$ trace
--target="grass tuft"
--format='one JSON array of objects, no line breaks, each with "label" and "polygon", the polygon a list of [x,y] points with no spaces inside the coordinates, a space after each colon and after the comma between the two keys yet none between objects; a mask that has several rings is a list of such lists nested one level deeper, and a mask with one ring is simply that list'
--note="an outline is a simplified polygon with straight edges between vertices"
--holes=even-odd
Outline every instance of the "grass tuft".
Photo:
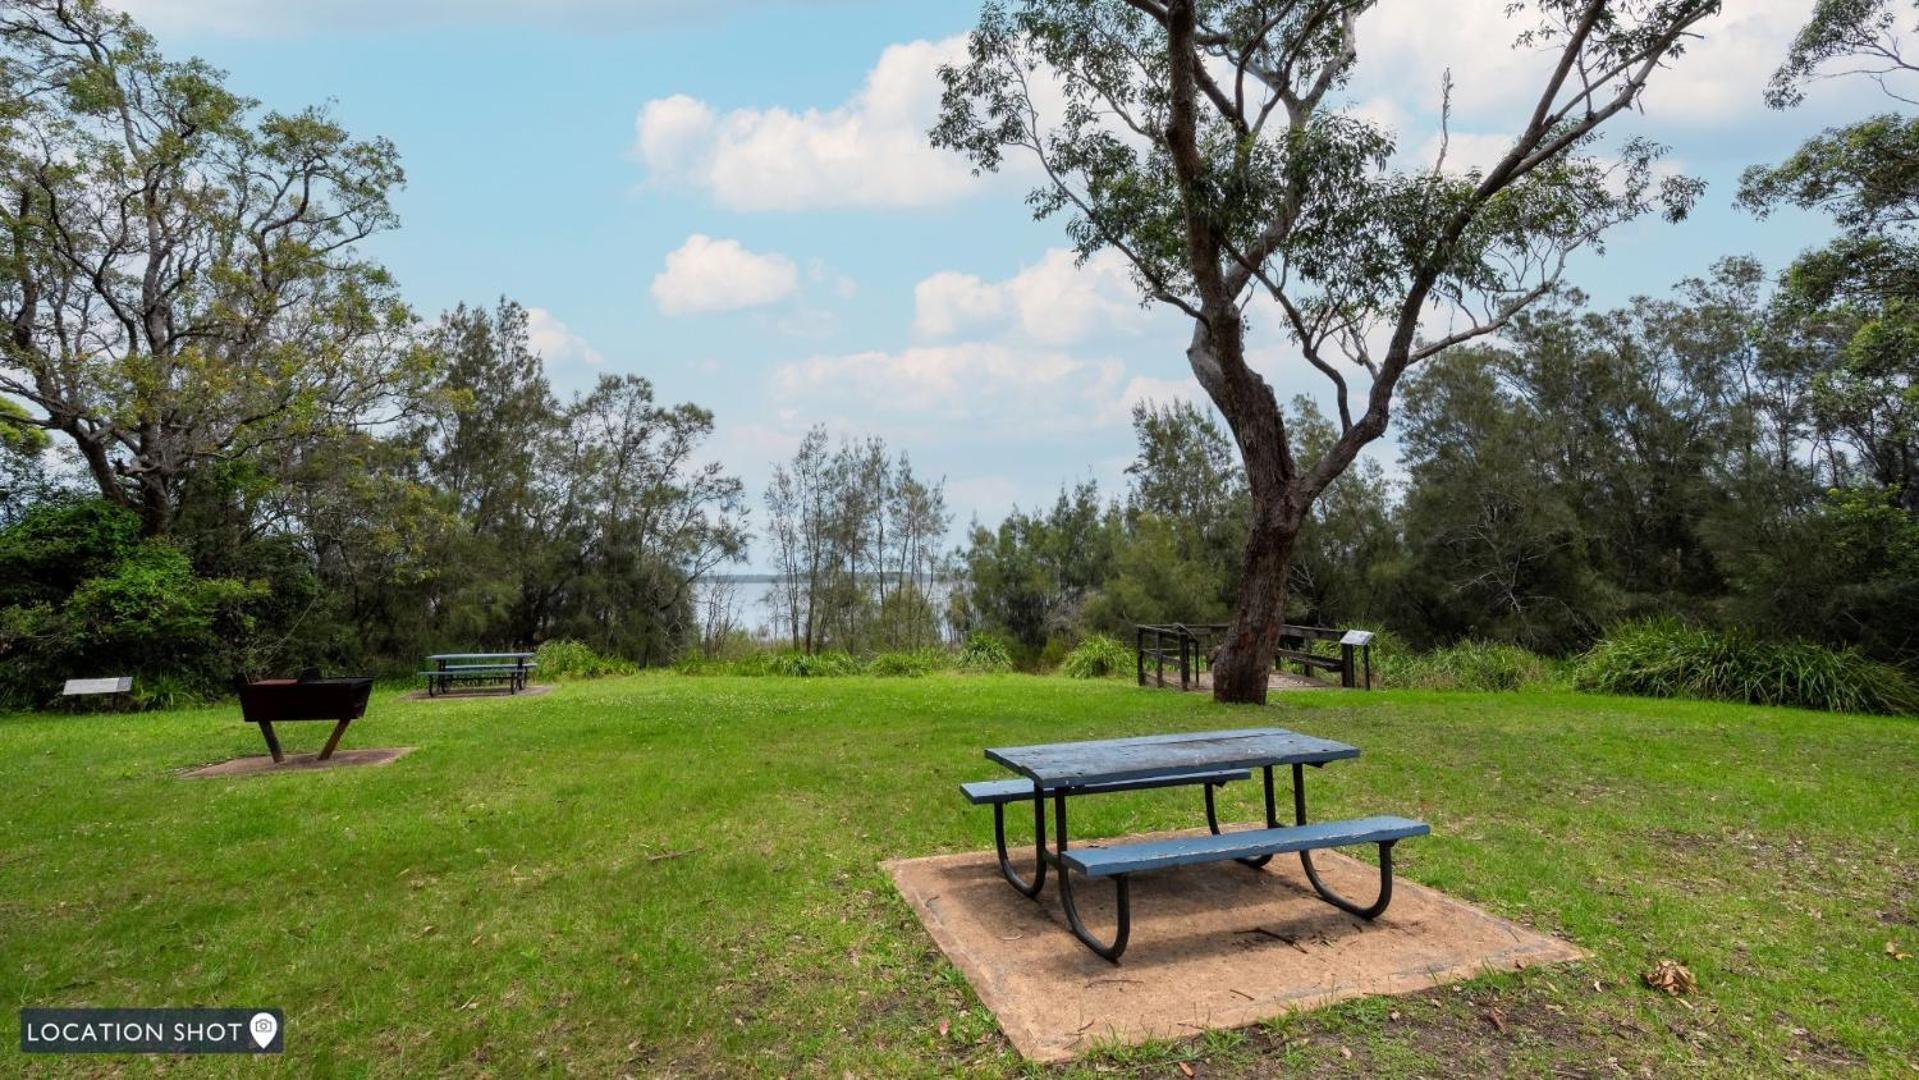
[{"label": "grass tuft", "polygon": [[1110,636],[1095,634],[1086,638],[1065,657],[1060,666],[1060,673],[1069,677],[1082,679],[1105,678],[1133,674],[1136,666],[1136,655],[1133,649]]},{"label": "grass tuft", "polygon": [[1382,684],[1388,687],[1427,690],[1501,692],[1554,688],[1562,682],[1555,661],[1514,645],[1471,640],[1423,654],[1413,653],[1390,647],[1375,649]]},{"label": "grass tuft", "polygon": [[584,643],[566,639],[558,639],[542,643],[536,651],[535,661],[539,678],[550,680],[589,679],[611,676],[633,674],[637,669],[635,665],[623,659],[600,654]]},{"label": "grass tuft", "polygon": [[1904,715],[1919,713],[1919,686],[1898,669],[1871,660],[1854,649],[1835,649],[1804,641],[1770,641],[1736,630],[1711,630],[1658,619],[1619,627],[1578,660],[1575,677],[1578,689],[1636,696],[1691,698],[1753,704],[1790,706],[1828,711]]}]

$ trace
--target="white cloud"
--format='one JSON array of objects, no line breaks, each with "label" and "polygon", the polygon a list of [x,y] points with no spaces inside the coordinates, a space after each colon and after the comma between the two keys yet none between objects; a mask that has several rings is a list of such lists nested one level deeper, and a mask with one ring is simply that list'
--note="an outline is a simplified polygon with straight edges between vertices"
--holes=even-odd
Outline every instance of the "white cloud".
[{"label": "white cloud", "polygon": [[998,323],[1006,313],[1005,287],[986,282],[978,276],[945,270],[921,281],[915,288],[915,313],[914,330],[917,335],[931,338],[950,337],[969,330]]},{"label": "white cloud", "polygon": [[1104,336],[1139,334],[1150,322],[1150,314],[1142,308],[1124,256],[1102,250],[1082,266],[1071,251],[1055,248],[1005,281],[994,283],[969,274],[942,272],[921,281],[915,291],[915,333],[924,338],[946,338],[971,334],[997,334],[1010,330],[1023,340],[1050,346],[1069,346]]},{"label": "white cloud", "polygon": [[534,351],[541,355],[549,368],[582,364],[596,366],[603,364],[606,359],[591,344],[544,308],[530,306],[527,310],[529,342]]},{"label": "white cloud", "polygon": [[[1548,48],[1511,46],[1536,15],[1528,9],[1508,18],[1503,4],[1474,0],[1382,0],[1358,22],[1360,61],[1349,93],[1361,113],[1394,127],[1416,144],[1425,140],[1426,131],[1410,132],[1405,116],[1437,117],[1445,72],[1452,72],[1455,129],[1505,132],[1508,139],[1524,125],[1555,56]],[[1742,0],[1701,24],[1698,39],[1666,69],[1654,75],[1644,100],[1649,114],[1663,123],[1709,126],[1763,111],[1762,87],[1784,56],[1790,39],[1808,15],[1808,0]]]},{"label": "white cloud", "polygon": [[1182,401],[1212,409],[1211,401],[1194,378],[1170,379],[1147,376],[1135,376],[1127,382],[1119,397],[1117,407],[1121,414],[1129,420],[1134,406],[1148,403],[1163,406]]},{"label": "white cloud", "polygon": [[774,320],[772,326],[782,334],[790,338],[819,340],[832,337],[840,331],[841,321],[838,315],[831,311],[813,307],[801,307]]},{"label": "white cloud", "polygon": [[830,401],[837,407],[853,401],[897,418],[905,414],[976,424],[971,432],[1028,429],[1037,421],[1053,429],[1109,423],[1124,385],[1124,365],[1113,359],[1089,359],[1054,350],[1024,349],[996,343],[913,346],[897,353],[877,351],[817,356],[779,367],[774,374],[775,389],[784,399]]},{"label": "white cloud", "polygon": [[[713,20],[732,13],[770,5],[771,0],[329,0],[300,3],[287,0],[119,0],[111,6],[124,10],[147,28],[171,32],[246,35],[286,35],[332,31],[352,27],[403,27],[477,25],[539,25],[602,32],[611,29],[653,29],[665,24]],[[789,5],[799,3],[825,7],[839,0],[782,0]]]},{"label": "white cloud", "polygon": [[703,102],[683,94],[647,102],[637,117],[634,155],[645,165],[652,181],[707,191],[724,208],[748,211],[784,211],[844,207],[916,207],[949,202],[977,184],[962,156],[932,148],[926,134],[936,118],[941,88],[936,73],[939,64],[963,60],[966,40],[962,35],[938,42],[918,41],[886,48],[859,92],[844,104],[828,109],[743,108],[720,114]]},{"label": "white cloud", "polygon": [[827,288],[838,299],[849,300],[858,295],[859,285],[854,279],[835,270],[822,259],[814,258],[808,262],[808,280],[814,284]]},{"label": "white cloud", "polygon": [[716,240],[702,234],[692,234],[680,248],[667,255],[665,269],[652,280],[651,291],[659,311],[669,316],[733,311],[780,302],[796,293],[800,277],[796,265],[784,255],[751,253],[736,240]]}]

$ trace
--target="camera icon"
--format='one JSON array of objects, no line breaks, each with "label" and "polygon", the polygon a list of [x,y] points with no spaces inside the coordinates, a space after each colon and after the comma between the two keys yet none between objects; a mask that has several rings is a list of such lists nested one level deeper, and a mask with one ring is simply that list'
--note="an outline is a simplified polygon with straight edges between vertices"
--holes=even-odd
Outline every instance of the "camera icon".
[{"label": "camera icon", "polygon": [[252,1039],[259,1048],[264,1050],[272,1043],[279,1030],[279,1021],[270,1013],[261,1012],[254,1015],[248,1025]]}]

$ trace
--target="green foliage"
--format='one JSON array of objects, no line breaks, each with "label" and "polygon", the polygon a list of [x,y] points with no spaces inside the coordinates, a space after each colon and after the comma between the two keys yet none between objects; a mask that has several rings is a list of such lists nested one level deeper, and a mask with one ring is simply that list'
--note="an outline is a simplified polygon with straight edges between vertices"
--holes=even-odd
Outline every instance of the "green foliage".
[{"label": "green foliage", "polygon": [[[1804,100],[1804,87],[1837,59],[1865,59],[1862,70],[1877,71],[1881,79],[1905,66],[1899,59],[1896,48],[1900,21],[1899,9],[1907,0],[1815,0],[1811,16],[1795,37],[1785,60],[1772,76],[1766,92],[1766,100],[1774,109],[1798,106]],[[1888,41],[1894,43],[1894,54],[1889,58],[1885,53]]]},{"label": "green foliage", "polygon": [[925,648],[917,650],[882,653],[870,658],[865,665],[865,674],[884,677],[919,677],[950,668],[954,662],[953,656],[944,650],[933,648]]},{"label": "green foliage", "polygon": [[812,653],[831,647],[859,652],[918,648],[940,640],[940,611],[932,599],[947,564],[943,539],[952,519],[945,506],[944,481],[928,483],[916,475],[906,453],[893,454],[882,438],[842,439],[835,448],[824,425],[808,430],[791,459],[776,464],[764,495],[768,523],[762,542],[780,576],[766,596],[789,643]]},{"label": "green foliage", "polygon": [[761,650],[736,659],[725,660],[690,657],[680,660],[675,670],[688,675],[730,675],[734,676],[804,678],[839,677],[861,674],[862,666],[856,658],[842,651],[830,651],[810,654],[800,650]]},{"label": "green foliage", "polygon": [[1575,684],[1582,690],[1656,697],[1680,697],[1836,711],[1904,715],[1919,713],[1919,685],[1898,669],[1869,660],[1855,649],[1834,649],[1803,641],[1768,641],[1737,630],[1724,631],[1687,626],[1671,620],[1650,620],[1617,628],[1578,661]]},{"label": "green foliage", "polygon": [[[322,108],[271,114],[224,86],[224,74],[199,60],[168,61],[152,37],[103,3],[10,3],[0,43],[0,185],[13,246],[5,287],[12,302],[31,297],[0,364],[0,388],[86,451],[94,464],[83,473],[102,497],[140,511],[146,535],[170,533],[181,487],[194,470],[224,459],[311,449],[345,428],[374,423],[423,386],[432,365],[405,340],[411,317],[390,274],[366,257],[361,242],[398,224],[388,196],[404,182],[396,148],[384,139],[357,140]],[[102,332],[101,311],[137,312]],[[131,218],[154,243],[129,244]]]},{"label": "green foliage", "polygon": [[0,607],[57,600],[71,594],[81,582],[105,572],[129,555],[137,545],[141,521],[133,512],[99,499],[65,499],[33,505],[16,523],[0,531]]},{"label": "green foliage", "polygon": [[535,659],[538,677],[548,680],[588,679],[630,674],[637,670],[635,665],[623,659],[600,654],[584,643],[568,639],[558,639],[542,643],[537,649]]},{"label": "green foliage", "polygon": [[955,667],[955,655],[938,648],[928,647],[923,649],[886,652],[863,659],[841,650],[829,650],[810,654],[800,650],[753,649],[724,657],[688,656],[675,665],[677,672],[687,675],[723,675],[759,677],[814,678],[862,675],[916,678]]},{"label": "green foliage", "polygon": [[739,674],[760,674],[772,676],[798,678],[842,677],[860,674],[861,668],[859,661],[848,653],[839,650],[811,653],[795,650],[762,653],[759,657],[740,666]]},{"label": "green foliage", "polygon": [[1390,688],[1455,691],[1503,692],[1552,688],[1558,681],[1555,662],[1514,645],[1492,642],[1468,641],[1424,653],[1414,653],[1397,646],[1397,642],[1383,635],[1375,641],[1374,656],[1379,685]]},{"label": "green foliage", "polygon": [[1135,669],[1136,657],[1135,651],[1113,637],[1095,634],[1086,638],[1068,654],[1060,666],[1060,673],[1069,677],[1085,679],[1131,676]]},{"label": "green foliage", "polygon": [[0,702],[32,707],[54,702],[61,684],[69,678],[132,675],[136,705],[163,707],[221,694],[232,677],[247,669],[259,611],[270,602],[271,590],[265,582],[197,575],[186,553],[168,540],[136,540],[139,524],[135,515],[95,500],[42,505],[0,535],[0,646]]},{"label": "green foliage", "polygon": [[955,665],[959,670],[977,673],[990,673],[1011,671],[1014,667],[1010,646],[1002,637],[987,631],[975,631],[969,635],[965,644],[961,649]]},{"label": "green foliage", "polygon": [[961,598],[963,625],[979,626],[1004,636],[1006,645],[1031,658],[1055,632],[1072,629],[1081,621],[1081,610],[1094,590],[1111,577],[1114,547],[1121,530],[1117,509],[1102,505],[1096,483],[1089,481],[1061,492],[1050,511],[1028,513],[1015,509],[994,529],[976,525],[961,556],[966,572],[966,588]]}]

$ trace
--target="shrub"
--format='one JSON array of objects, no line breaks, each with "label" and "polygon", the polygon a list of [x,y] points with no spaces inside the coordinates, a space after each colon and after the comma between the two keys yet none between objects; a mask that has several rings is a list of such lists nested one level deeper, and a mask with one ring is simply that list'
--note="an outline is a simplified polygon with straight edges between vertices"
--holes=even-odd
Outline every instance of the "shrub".
[{"label": "shrub", "polygon": [[1837,711],[1909,715],[1919,712],[1919,686],[1898,669],[1871,660],[1855,649],[1835,649],[1804,641],[1768,641],[1741,630],[1710,630],[1661,619],[1617,628],[1578,660],[1574,682],[1580,690],[1657,697],[1681,697]]},{"label": "shrub", "polygon": [[766,676],[804,678],[849,676],[859,674],[860,666],[857,660],[844,651],[829,651],[811,654],[796,650],[762,652],[729,665],[725,673],[746,676]]},{"label": "shrub", "polygon": [[1508,644],[1470,640],[1419,655],[1394,647],[1380,648],[1376,642],[1374,654],[1380,681],[1388,687],[1429,690],[1503,692],[1551,686],[1555,681],[1555,662],[1522,648]]},{"label": "shrub", "polygon": [[1112,637],[1096,634],[1086,638],[1066,656],[1060,667],[1061,673],[1069,677],[1085,679],[1109,677],[1132,674],[1135,668],[1136,656],[1134,651]]},{"label": "shrub", "polygon": [[590,679],[608,676],[632,674],[637,670],[634,664],[621,658],[603,655],[582,642],[566,639],[556,639],[541,644],[536,651],[535,661],[539,677],[553,680]]},{"label": "shrub", "polygon": [[975,631],[970,634],[957,659],[956,666],[963,671],[981,673],[1010,671],[1014,667],[1010,647],[1004,639],[985,631]]},{"label": "shrub", "polygon": [[[59,700],[58,689],[68,677],[133,676],[132,702],[141,707],[166,707],[219,696],[245,665],[245,650],[252,636],[255,610],[270,594],[265,583],[198,576],[184,552],[166,540],[152,538],[100,556],[96,574],[78,581],[65,596],[0,606],[0,704],[34,707],[55,703],[67,708],[90,708],[107,703],[90,699]],[[82,532],[95,538],[101,533],[90,526]]]}]

